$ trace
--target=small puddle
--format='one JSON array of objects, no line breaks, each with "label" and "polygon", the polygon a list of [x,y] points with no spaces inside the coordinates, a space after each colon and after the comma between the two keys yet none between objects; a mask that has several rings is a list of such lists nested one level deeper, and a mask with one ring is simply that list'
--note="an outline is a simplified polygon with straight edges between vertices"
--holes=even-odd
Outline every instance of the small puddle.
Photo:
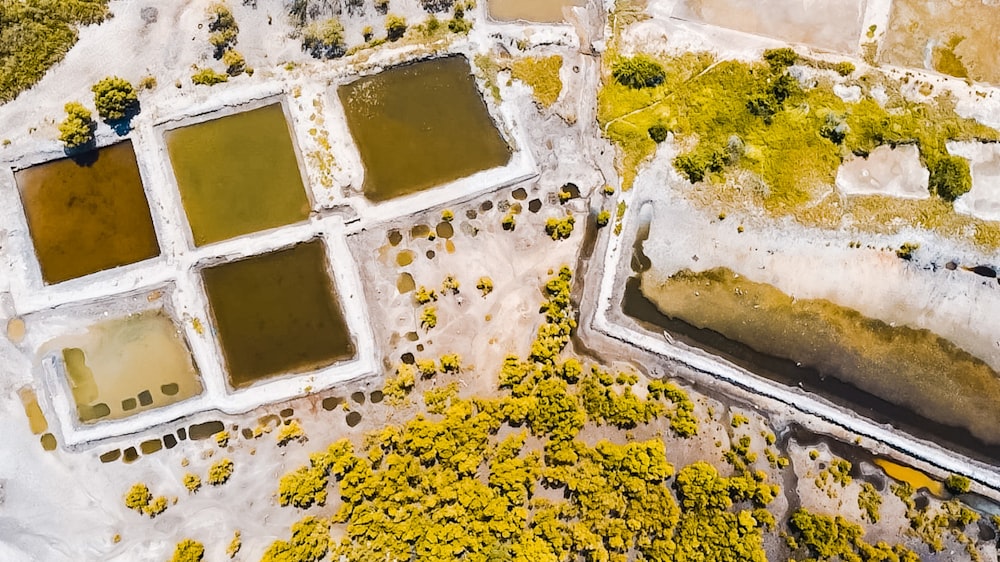
[{"label": "small puddle", "polygon": [[875,458],[874,463],[879,467],[892,479],[910,484],[915,491],[925,487],[932,494],[938,497],[944,497],[944,489],[942,483],[931,478],[924,473],[915,469],[902,465],[896,463],[884,458]]},{"label": "small puddle", "polygon": [[48,429],[48,423],[40,407],[35,391],[29,387],[24,387],[18,393],[25,413],[28,418],[30,430],[36,435],[43,433]]},{"label": "small puddle", "polygon": [[422,224],[419,224],[412,227],[410,231],[410,238],[414,240],[427,238],[430,233],[430,226]]},{"label": "small puddle", "polygon": [[114,449],[114,450],[106,452],[100,455],[100,461],[103,463],[109,463],[117,461],[121,456],[122,453],[120,449]]},{"label": "small puddle", "polygon": [[404,267],[411,265],[415,257],[415,252],[411,250],[403,250],[398,253],[396,259],[397,266]]},{"label": "small puddle", "polygon": [[395,247],[401,242],[403,237],[401,233],[397,230],[392,230],[388,232],[388,240],[391,246]]},{"label": "small puddle", "polygon": [[446,239],[450,239],[454,234],[454,227],[450,222],[442,221],[437,225],[436,229],[436,233],[438,237]]},{"label": "small puddle", "polygon": [[6,332],[8,340],[15,344],[18,344],[22,342],[26,334],[26,326],[24,320],[19,318],[13,318],[7,321]]},{"label": "small puddle", "polygon": [[192,440],[202,440],[210,438],[220,432],[224,431],[225,427],[221,421],[210,421],[202,423],[191,425],[188,432],[189,435]]},{"label": "small puddle", "polygon": [[397,291],[401,294],[409,293],[415,289],[415,281],[412,275],[405,272],[400,274],[396,282]]}]

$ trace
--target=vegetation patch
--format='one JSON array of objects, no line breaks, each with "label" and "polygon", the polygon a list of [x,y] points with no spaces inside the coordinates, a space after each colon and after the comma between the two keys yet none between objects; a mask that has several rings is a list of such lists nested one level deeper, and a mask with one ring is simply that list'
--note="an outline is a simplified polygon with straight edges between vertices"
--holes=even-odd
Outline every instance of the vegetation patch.
[{"label": "vegetation patch", "polygon": [[0,95],[0,103],[8,102],[40,80],[51,66],[61,60],[78,39],[78,26],[100,23],[110,15],[106,0],[19,0],[0,2]]},{"label": "vegetation patch", "polygon": [[559,73],[563,63],[563,59],[559,54],[548,57],[526,57],[515,60],[511,65],[511,74],[512,78],[523,82],[532,88],[536,102],[544,107],[550,107],[556,102],[562,90],[563,85]]},{"label": "vegetation patch", "polygon": [[[692,52],[655,61],[665,70],[661,83],[636,88],[643,82],[611,64],[599,95],[599,120],[606,135],[619,147],[623,186],[630,187],[641,164],[654,153],[658,140],[672,131],[681,150],[673,164],[681,175],[693,183],[705,182],[705,204],[723,205],[732,200],[733,184],[742,186],[741,204],[765,208],[777,214],[791,214],[804,223],[839,228],[846,215],[841,201],[829,198],[838,166],[850,155],[865,155],[882,145],[916,144],[922,161],[932,174],[932,191],[948,202],[969,190],[968,162],[947,153],[946,142],[953,140],[995,141],[1000,133],[973,120],[959,117],[954,110],[954,101],[945,96],[923,103],[905,98],[901,93],[902,84],[877,73],[857,76],[852,66],[823,63],[793,56],[795,51],[781,49],[766,52],[763,61],[751,63],[716,59],[712,54]],[[813,66],[830,74],[808,83],[801,83],[790,70],[794,64]],[[860,100],[847,103],[832,92],[834,83],[860,88]],[[912,203],[881,198],[879,203],[896,216],[905,217],[906,213],[895,208]]]}]

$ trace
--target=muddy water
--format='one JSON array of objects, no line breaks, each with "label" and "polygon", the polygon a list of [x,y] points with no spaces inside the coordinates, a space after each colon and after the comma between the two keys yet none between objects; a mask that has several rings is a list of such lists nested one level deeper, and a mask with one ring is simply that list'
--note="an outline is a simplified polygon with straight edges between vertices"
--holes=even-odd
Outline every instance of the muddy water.
[{"label": "muddy water", "polygon": [[467,60],[461,56],[451,56],[399,66],[339,87],[338,93],[344,105],[348,124],[365,166],[364,195],[372,201],[382,201],[417,192],[467,176],[479,171],[504,165],[510,160],[510,150],[496,128],[479,91]]},{"label": "muddy water", "polygon": [[[92,326],[85,334],[62,337],[55,341],[62,349],[63,361],[81,422],[91,422],[101,419],[118,419],[137,412],[174,403],[199,394],[202,390],[201,380],[193,363],[187,344],[173,321],[163,311],[148,311],[123,318],[106,321]],[[165,393],[164,389],[170,390],[172,394]]]},{"label": "muddy water", "polygon": [[165,135],[174,173],[195,242],[198,246],[301,221],[308,217],[310,209],[285,115],[280,104],[273,105],[169,131]]},{"label": "muddy water", "polygon": [[131,141],[124,141],[75,158],[64,158],[18,171],[15,175],[35,251],[45,283],[57,283],[115,267],[134,263],[158,256],[160,251]]},{"label": "muddy water", "polygon": [[29,427],[33,434],[41,434],[48,429],[48,423],[40,407],[35,390],[25,387],[18,392],[25,413],[29,420]]},{"label": "muddy water", "polygon": [[844,53],[853,53],[857,48],[866,3],[862,0],[812,0],[805,2],[798,0],[684,0],[675,4],[672,16],[771,37],[791,42],[803,43]]},{"label": "muddy water", "polygon": [[679,272],[659,286],[642,285],[642,291],[666,315],[683,320],[697,327],[710,329],[762,353],[795,361],[805,368],[816,370],[823,376],[833,376],[875,395],[894,402],[939,423],[963,426],[981,440],[1000,446],[1000,379],[985,363],[931,332],[902,326],[894,327],[824,300],[796,300],[768,285],[748,281],[730,270],[719,268],[700,273]]},{"label": "muddy water", "polygon": [[232,386],[243,387],[273,376],[315,370],[353,356],[355,351],[329,272],[323,243],[317,240],[300,244],[288,249],[207,268],[202,273],[212,314]]},{"label": "muddy water", "polygon": [[996,23],[1000,17],[1000,7],[996,3],[979,0],[955,0],[944,3],[921,0],[894,0],[888,28],[879,53],[880,61],[896,65],[924,68],[972,80],[1000,83],[1000,59],[996,56],[998,45]]},{"label": "muddy water", "polygon": [[508,22],[515,21],[524,21],[542,23],[557,23],[565,21],[564,9],[569,9],[575,6],[586,6],[585,0],[487,0],[489,17],[495,20]]}]

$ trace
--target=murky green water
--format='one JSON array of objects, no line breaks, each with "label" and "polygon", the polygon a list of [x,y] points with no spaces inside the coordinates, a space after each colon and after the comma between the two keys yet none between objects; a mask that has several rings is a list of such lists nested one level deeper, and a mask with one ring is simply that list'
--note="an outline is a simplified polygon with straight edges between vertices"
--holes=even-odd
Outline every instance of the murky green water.
[{"label": "murky green water", "polygon": [[[174,403],[199,394],[202,390],[201,381],[184,338],[172,320],[163,311],[155,310],[97,323],[82,334],[62,337],[53,342],[62,348],[62,354],[71,390],[81,421],[92,422],[101,419],[119,419],[137,412]],[[165,387],[171,390],[172,395],[162,391]]]},{"label": "murky green water", "polygon": [[479,171],[504,165],[510,160],[510,149],[495,127],[473,77],[468,60],[461,56],[451,56],[399,66],[342,86],[337,90],[346,112],[347,121],[365,167],[364,194],[371,201],[381,201],[417,192],[467,176]]},{"label": "murky green water", "polygon": [[353,356],[355,351],[328,269],[323,242],[317,240],[300,244],[288,249],[207,268],[202,273],[215,326],[226,362],[230,381],[233,387],[243,387],[276,375],[311,371]]},{"label": "murky green water", "polygon": [[751,282],[724,267],[700,273],[679,272],[661,284],[651,284],[643,277],[642,292],[664,314],[699,328],[710,330],[768,356],[789,359],[801,366],[803,373],[816,372],[822,378],[830,376],[877,397],[910,410],[937,424],[962,427],[982,442],[1000,445],[1000,378],[987,364],[930,331],[886,324],[825,300],[796,300],[769,285]]},{"label": "murky green water", "polygon": [[310,204],[305,191],[288,125],[281,104],[277,104],[169,131],[165,135],[171,162],[195,243],[199,246],[306,220],[310,211]]},{"label": "murky green water", "polygon": [[489,17],[495,20],[508,22],[517,20],[541,23],[557,23],[565,21],[563,10],[575,6],[582,6],[586,4],[585,0],[487,0]]},{"label": "murky green water", "polygon": [[80,156],[76,159],[64,158],[18,171],[15,176],[44,282],[56,283],[159,256],[160,251],[131,141],[124,141]]}]

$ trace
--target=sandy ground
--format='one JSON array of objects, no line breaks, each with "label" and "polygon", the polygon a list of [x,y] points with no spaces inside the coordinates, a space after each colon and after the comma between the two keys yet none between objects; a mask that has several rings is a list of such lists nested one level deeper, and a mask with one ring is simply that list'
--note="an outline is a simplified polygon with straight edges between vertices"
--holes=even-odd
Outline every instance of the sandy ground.
[{"label": "sandy ground", "polygon": [[907,145],[894,148],[887,146],[877,147],[867,158],[857,157],[848,158],[839,168],[836,179],[836,186],[842,193],[850,195],[882,195],[905,198],[921,199],[930,197],[928,186],[929,171],[920,163],[918,148],[914,145]]}]

